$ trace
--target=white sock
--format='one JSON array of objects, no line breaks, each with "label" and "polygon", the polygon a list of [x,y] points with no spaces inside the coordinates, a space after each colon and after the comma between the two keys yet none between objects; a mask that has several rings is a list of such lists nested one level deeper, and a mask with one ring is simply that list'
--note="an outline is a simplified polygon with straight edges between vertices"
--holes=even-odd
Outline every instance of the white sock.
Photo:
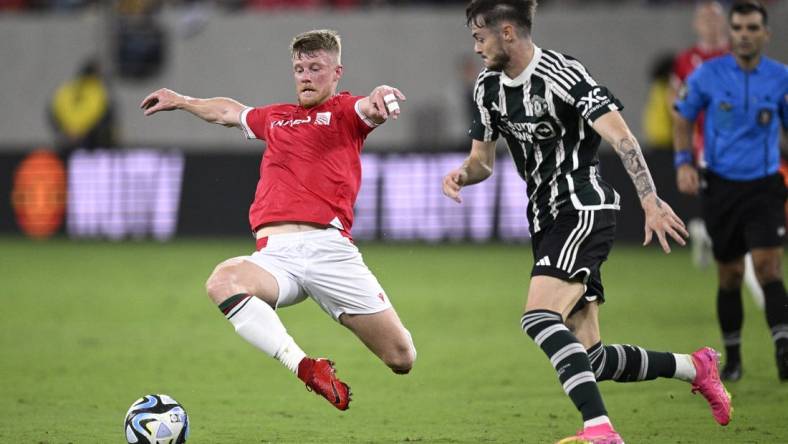
[{"label": "white sock", "polygon": [[297,374],[298,364],[306,355],[287,332],[284,326],[275,311],[267,303],[256,297],[251,296],[236,305],[226,316],[240,336],[257,348],[272,357],[278,360],[293,372]]},{"label": "white sock", "polygon": [[584,421],[584,428],[587,428],[597,426],[604,424],[608,424],[612,426],[612,424],[608,416],[603,415]]},{"label": "white sock", "polygon": [[677,354],[673,353],[676,363],[676,370],[674,376],[674,378],[682,380],[690,383],[695,380],[696,375],[696,371],[694,363],[691,356],[686,354]]}]

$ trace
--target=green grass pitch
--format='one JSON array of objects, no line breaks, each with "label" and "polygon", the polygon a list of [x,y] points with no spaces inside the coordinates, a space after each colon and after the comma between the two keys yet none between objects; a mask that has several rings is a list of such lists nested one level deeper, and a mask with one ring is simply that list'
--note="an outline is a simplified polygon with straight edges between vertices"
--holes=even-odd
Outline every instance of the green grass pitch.
[{"label": "green grass pitch", "polygon": [[[412,374],[395,376],[344,328],[332,321],[311,300],[279,312],[287,328],[308,354],[335,359],[340,377],[351,385],[355,397],[348,412],[338,412],[306,389],[290,372],[240,339],[204,293],[203,284],[214,265],[225,258],[248,253],[253,243],[242,240],[180,240],[172,243],[35,241],[0,237],[0,443],[122,443],[122,420],[130,403],[147,393],[168,393],[185,405],[192,424],[191,443],[550,443],[575,432],[581,422],[544,355],[520,330],[519,323],[532,260],[529,245],[407,245],[361,244],[364,258],[383,284],[407,327],[413,332],[419,355]],[[735,415],[729,427],[716,426],[702,397],[690,395],[688,385],[671,379],[625,385],[605,381],[601,386],[611,418],[628,443],[780,443],[788,441],[788,384],[778,384],[771,341],[764,317],[745,293],[745,323],[743,335],[744,379],[728,386],[734,397]],[[686,249],[667,256],[652,248],[618,245],[603,270],[609,303],[602,307],[602,332],[606,343],[634,343],[651,349],[688,352],[706,344],[720,348],[715,313],[715,273],[693,269]]]}]

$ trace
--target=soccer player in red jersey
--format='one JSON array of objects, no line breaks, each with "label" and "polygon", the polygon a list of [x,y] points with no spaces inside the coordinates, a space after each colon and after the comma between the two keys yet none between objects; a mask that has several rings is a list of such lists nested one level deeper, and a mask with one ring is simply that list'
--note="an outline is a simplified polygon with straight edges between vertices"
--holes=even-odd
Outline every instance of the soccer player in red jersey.
[{"label": "soccer player in red jersey", "polygon": [[384,85],[376,87],[367,97],[335,92],[343,73],[340,36],[333,30],[314,30],[297,35],[290,44],[298,104],[274,104],[253,109],[229,98],[196,99],[165,89],[156,90],[140,103],[146,117],[161,111],[183,109],[208,122],[242,129],[246,137],[264,140],[267,145],[260,168],[260,177],[249,215],[251,227],[257,241],[257,250],[250,255],[228,259],[217,266],[206,283],[207,293],[243,338],[293,371],[305,384],[341,410],[347,409],[350,401],[350,388],[338,379],[331,360],[309,358],[287,332],[274,309],[299,303],[309,296],[334,319],[349,329],[396,374],[407,374],[417,355],[411,336],[401,322],[387,295],[364,262],[350,235],[353,219],[353,206],[360,188],[361,170],[360,153],[366,137],[376,126],[400,114],[399,101],[406,98],[397,88]]},{"label": "soccer player in red jersey", "polygon": [[[696,7],[693,22],[693,27],[698,39],[696,44],[680,52],[675,59],[670,84],[672,92],[669,105],[671,109],[676,96],[680,95],[687,79],[692,72],[705,61],[717,57],[724,55],[729,52],[729,44],[727,36],[727,23],[724,10],[720,3],[716,1],[707,1],[699,3]],[[701,115],[696,122],[693,135],[693,149],[696,160],[701,167],[703,159],[703,116]]]}]

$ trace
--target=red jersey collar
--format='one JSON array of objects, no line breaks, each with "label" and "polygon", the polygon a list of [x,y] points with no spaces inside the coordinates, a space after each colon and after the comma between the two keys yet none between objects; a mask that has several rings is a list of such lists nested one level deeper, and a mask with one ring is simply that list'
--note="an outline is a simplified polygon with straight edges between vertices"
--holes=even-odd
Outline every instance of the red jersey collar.
[{"label": "red jersey collar", "polygon": [[312,110],[317,110],[327,106],[332,105],[342,96],[349,96],[352,94],[348,91],[342,91],[335,94],[319,105],[309,108],[303,108],[300,104],[296,104],[296,110],[303,110],[308,113],[314,111]]}]

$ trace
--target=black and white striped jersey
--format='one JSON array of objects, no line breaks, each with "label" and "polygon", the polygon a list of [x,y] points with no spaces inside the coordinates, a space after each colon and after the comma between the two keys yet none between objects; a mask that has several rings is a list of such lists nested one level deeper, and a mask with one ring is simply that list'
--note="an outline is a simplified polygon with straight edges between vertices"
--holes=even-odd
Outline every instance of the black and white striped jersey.
[{"label": "black and white striped jersey", "polygon": [[472,138],[481,141],[495,141],[501,133],[506,140],[519,174],[527,183],[528,197],[528,219],[533,233],[538,232],[550,225],[562,209],[573,208],[577,210],[619,209],[620,196],[613,188],[602,180],[598,172],[598,150],[601,139],[590,124],[607,112],[624,108],[606,87],[597,84],[580,62],[567,55],[534,46],[533,60],[520,75],[512,79],[502,72],[485,69],[478,77],[474,90],[476,105],[469,134]]}]

